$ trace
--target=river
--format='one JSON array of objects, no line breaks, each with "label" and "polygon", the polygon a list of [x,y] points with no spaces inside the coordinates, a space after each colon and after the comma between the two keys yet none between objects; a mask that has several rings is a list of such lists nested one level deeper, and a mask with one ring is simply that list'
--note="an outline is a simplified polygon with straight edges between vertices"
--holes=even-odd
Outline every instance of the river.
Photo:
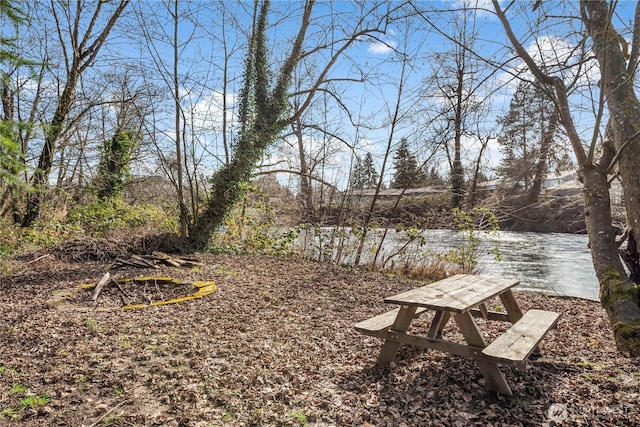
[{"label": "river", "polygon": [[595,300],[599,300],[599,286],[588,246],[588,239],[586,235],[577,235],[557,233],[550,233],[498,232],[499,249],[504,261],[496,261],[494,256],[484,255],[480,256],[479,267],[481,272],[492,275],[517,277],[521,282],[520,287],[524,289],[536,290],[558,295],[578,297]]},{"label": "river", "polygon": [[[520,280],[519,288],[563,296],[577,297],[594,300],[598,300],[599,287],[588,247],[588,239],[586,235],[578,235],[558,233],[543,233],[498,231],[486,234],[479,232],[478,273],[503,277],[514,277]],[[423,235],[425,240],[422,246],[409,248],[403,257],[414,261],[432,254],[443,253],[454,247],[463,245],[464,239],[461,234],[450,230],[427,230]],[[378,262],[408,240],[394,231],[388,231]],[[380,239],[381,231],[374,232],[364,251],[367,258],[372,256],[372,250]],[[497,245],[502,261],[497,261],[494,255],[488,252]],[[351,253],[343,256],[341,263],[353,262]],[[325,234],[331,229],[324,229]]]}]

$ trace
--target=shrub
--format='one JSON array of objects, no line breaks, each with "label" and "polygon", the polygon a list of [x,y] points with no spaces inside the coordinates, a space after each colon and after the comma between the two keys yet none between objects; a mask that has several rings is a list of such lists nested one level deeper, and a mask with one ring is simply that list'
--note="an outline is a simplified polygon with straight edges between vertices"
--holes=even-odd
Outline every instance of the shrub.
[{"label": "shrub", "polygon": [[286,255],[290,254],[289,248],[290,244],[295,238],[295,233],[290,231],[279,236],[275,223],[275,211],[270,203],[267,195],[256,186],[251,184],[245,184],[248,186],[244,194],[226,218],[222,231],[213,236],[212,252],[223,253],[255,253],[271,255]]},{"label": "shrub", "polygon": [[177,227],[177,216],[171,214],[172,209],[164,209],[158,206],[148,204],[142,205],[129,205],[120,198],[112,198],[101,200],[97,200],[88,205],[74,207],[68,214],[66,222],[78,226],[89,235],[96,236],[102,236],[110,232],[117,232],[118,230],[138,228],[144,226],[152,227],[157,232],[167,231],[176,233]]},{"label": "shrub", "polygon": [[63,241],[83,235],[83,231],[72,224],[67,224],[55,219],[45,221],[37,221],[32,227],[24,228],[11,222],[0,221],[0,257],[7,256],[20,251],[37,249],[57,244]]},{"label": "shrub", "polygon": [[[444,254],[436,254],[439,259],[454,265],[457,271],[463,273],[475,273],[479,258],[478,253],[480,248],[479,233],[484,231],[489,237],[500,229],[496,216],[489,210],[485,208],[475,208],[469,211],[465,211],[456,207],[453,211],[453,216],[456,227],[462,238],[462,244],[457,247],[451,249]],[[493,254],[497,260],[501,260],[501,257],[497,240],[491,239],[491,246],[487,251]]]}]

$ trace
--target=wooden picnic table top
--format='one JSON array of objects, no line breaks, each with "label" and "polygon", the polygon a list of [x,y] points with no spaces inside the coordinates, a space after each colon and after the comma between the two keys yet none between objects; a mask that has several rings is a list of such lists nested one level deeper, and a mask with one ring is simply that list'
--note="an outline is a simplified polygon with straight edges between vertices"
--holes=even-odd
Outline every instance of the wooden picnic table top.
[{"label": "wooden picnic table top", "polygon": [[498,278],[478,275],[464,274],[458,274],[437,282],[404,292],[384,299],[385,303],[389,303],[410,306],[426,307],[431,309],[456,313],[463,313],[484,302],[507,291],[519,283],[518,279]]}]

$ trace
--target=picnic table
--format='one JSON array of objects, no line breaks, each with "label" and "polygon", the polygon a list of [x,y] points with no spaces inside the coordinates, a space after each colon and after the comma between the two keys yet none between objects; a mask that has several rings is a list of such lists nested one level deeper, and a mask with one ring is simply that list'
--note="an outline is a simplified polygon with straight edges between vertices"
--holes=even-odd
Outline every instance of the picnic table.
[{"label": "picnic table", "polygon": [[[400,307],[356,324],[355,329],[364,334],[385,339],[377,361],[378,365],[392,362],[401,344],[407,344],[475,359],[489,389],[508,395],[513,394],[499,366],[503,365],[524,368],[529,357],[549,330],[555,326],[560,314],[542,310],[530,310],[523,314],[512,292],[512,288],[518,284],[518,280],[466,274],[458,274],[437,282],[404,292],[384,299],[385,303],[401,305]],[[474,318],[480,317],[494,321],[508,321],[513,325],[491,343],[487,343]],[[426,312],[435,312],[426,335],[408,333],[412,320]],[[444,327],[452,317],[464,338],[465,343],[451,341],[442,336]],[[496,296],[500,298],[504,311],[487,310],[486,302]]]}]

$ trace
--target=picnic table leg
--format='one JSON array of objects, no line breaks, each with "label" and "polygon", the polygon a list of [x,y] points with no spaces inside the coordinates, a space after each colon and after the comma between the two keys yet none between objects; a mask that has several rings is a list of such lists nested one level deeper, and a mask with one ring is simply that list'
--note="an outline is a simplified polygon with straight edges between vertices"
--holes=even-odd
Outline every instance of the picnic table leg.
[{"label": "picnic table leg", "polygon": [[[417,306],[401,306],[394,322],[390,329],[393,331],[401,332],[403,333],[407,331],[417,309]],[[377,360],[375,364],[385,364],[391,362],[394,358],[401,344],[400,342],[387,339],[384,344]]]},{"label": "picnic table leg", "polygon": [[437,311],[432,322],[428,332],[427,336],[431,338],[441,338],[443,330],[450,318],[451,313],[447,311]]},{"label": "picnic table leg", "polygon": [[[504,375],[496,363],[479,359],[475,359],[480,371],[487,382],[487,387],[490,389],[506,395],[512,395],[510,388],[506,381]],[[482,348],[486,347],[486,343],[472,317],[470,312],[455,314],[454,318],[460,329],[467,343],[471,346]]]},{"label": "picnic table leg", "polygon": [[510,322],[514,323],[522,318],[523,314],[511,290],[510,289],[500,295],[500,298],[508,314]]}]

